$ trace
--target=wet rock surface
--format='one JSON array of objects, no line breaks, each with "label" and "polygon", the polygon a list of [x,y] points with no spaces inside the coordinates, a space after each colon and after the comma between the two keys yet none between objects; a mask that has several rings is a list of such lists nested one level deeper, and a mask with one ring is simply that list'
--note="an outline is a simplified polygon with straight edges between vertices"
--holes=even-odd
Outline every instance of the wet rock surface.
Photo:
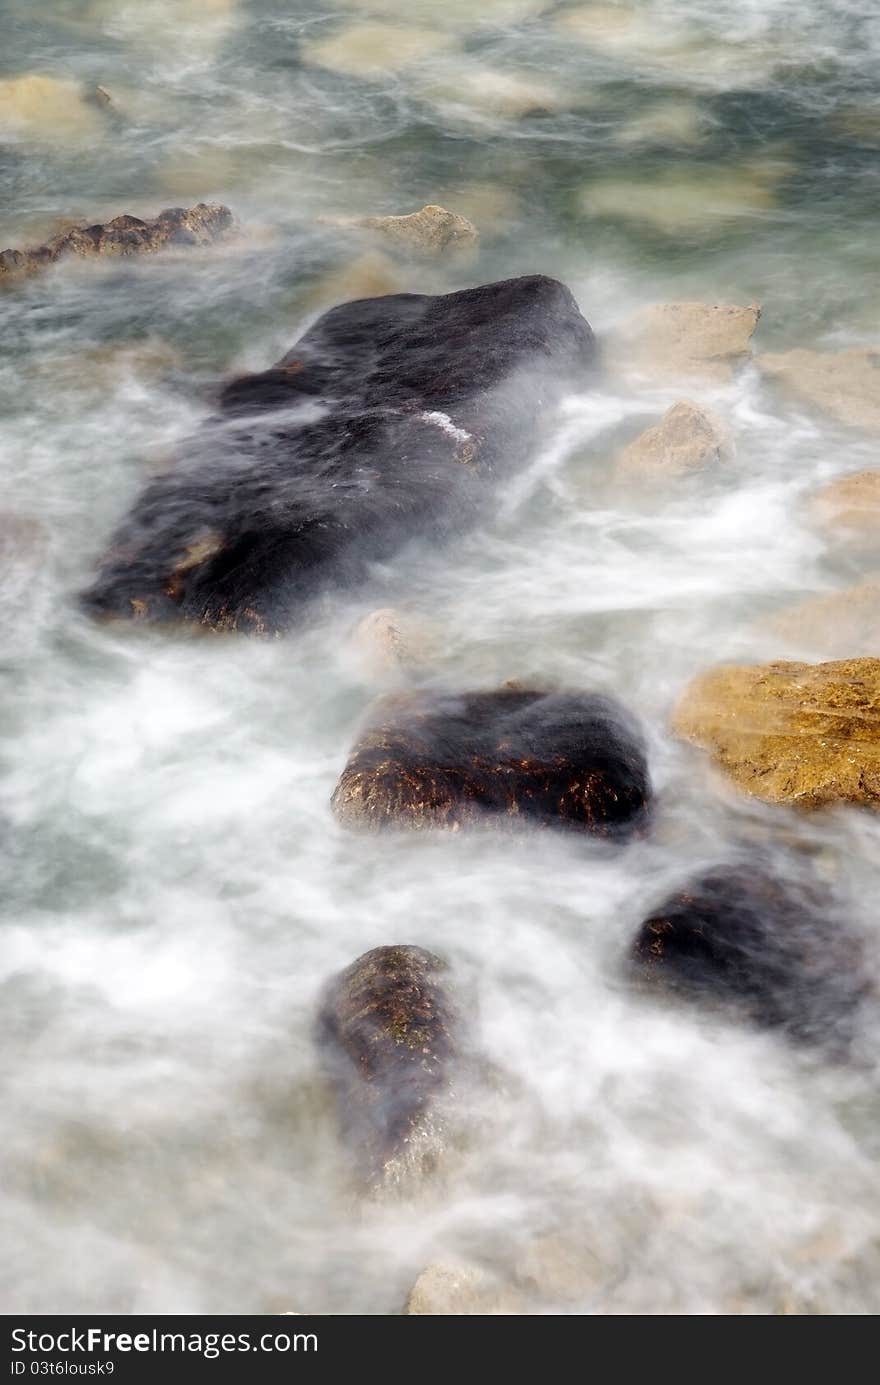
[{"label": "wet rock surface", "polygon": [[662,481],[705,469],[719,463],[729,452],[729,445],[720,422],[706,410],[689,401],[679,401],[670,408],[656,424],[646,430],[621,451],[616,461],[616,470],[620,478]]},{"label": "wet rock surface", "polygon": [[621,326],[611,345],[612,362],[625,370],[656,378],[697,378],[714,383],[727,383],[734,373],[751,359],[751,340],[761,314],[759,305],[734,306],[695,302],[657,304],[643,310]]},{"label": "wet rock surface", "polygon": [[221,394],[220,412],[193,442],[191,455],[146,489],[119,530],[85,603],[96,616],[193,621],[217,629],[275,632],[293,623],[306,600],[320,592],[365,580],[372,560],[387,558],[414,537],[437,542],[477,522],[488,506],[492,481],[526,462],[541,416],[576,379],[582,384],[595,355],[594,338],[566,287],[551,279],[533,275],[440,296],[401,294],[347,303],[325,314],[272,369],[232,381]]},{"label": "wet rock surface", "polygon": [[863,583],[829,594],[809,598],[777,613],[765,623],[765,628],[788,645],[830,657],[869,656],[880,648],[880,576],[875,576]]},{"label": "wet rock surface", "polygon": [[880,349],[875,348],[855,348],[836,353],[797,349],[781,353],[770,353],[759,356],[755,362],[761,371],[798,398],[826,412],[842,423],[876,433],[880,432]]},{"label": "wet rock surface", "polygon": [[495,691],[457,694],[417,693],[383,698],[348,761],[333,796],[333,809],[343,825],[374,830],[389,826],[456,829],[485,820],[565,827],[612,838],[632,831],[641,823],[650,799],[650,785],[644,746],[639,730],[627,712],[617,703],[600,695],[545,692],[506,687]]},{"label": "wet rock surface", "polygon": [[640,926],[630,957],[636,974],[647,985],[697,999],[710,998],[735,1004],[751,1019],[765,1026],[784,1026],[793,1036],[827,1042],[846,1038],[857,1002],[865,990],[861,942],[834,915],[830,897],[815,885],[798,879],[782,880],[759,862],[718,867],[704,874],[664,901]]},{"label": "wet rock surface", "polygon": [[834,803],[853,803],[880,809],[880,658],[856,658],[816,664],[780,662],[759,666],[719,666],[701,675],[686,689],[674,713],[673,728],[678,735],[707,749],[717,765],[742,789],[770,803],[788,803],[801,808],[815,808]]},{"label": "wet rock surface", "polygon": [[479,239],[478,229],[466,218],[437,205],[427,205],[414,213],[402,215],[370,216],[358,218],[353,224],[373,232],[391,246],[409,253],[427,256],[458,254],[474,249]]},{"label": "wet rock surface", "polygon": [[209,245],[232,230],[233,219],[229,209],[218,204],[200,203],[190,209],[174,208],[163,210],[152,222],[128,215],[121,215],[104,224],[73,226],[65,229],[43,245],[23,250],[9,249],[0,252],[0,284],[29,276],[66,257],[93,258],[155,253],[168,247]]},{"label": "wet rock surface", "polygon": [[446,964],[430,952],[411,946],[387,946],[371,949],[335,978],[325,993],[318,1018],[317,1035],[323,1061],[336,1094],[340,1125],[366,1185],[375,1191],[407,1190],[437,1167],[444,1153],[455,1049],[456,1016],[448,994]]},{"label": "wet rock surface", "polygon": [[815,492],[810,501],[810,513],[815,524],[829,538],[857,548],[875,546],[880,540],[880,468],[873,470],[860,471],[832,482]]}]

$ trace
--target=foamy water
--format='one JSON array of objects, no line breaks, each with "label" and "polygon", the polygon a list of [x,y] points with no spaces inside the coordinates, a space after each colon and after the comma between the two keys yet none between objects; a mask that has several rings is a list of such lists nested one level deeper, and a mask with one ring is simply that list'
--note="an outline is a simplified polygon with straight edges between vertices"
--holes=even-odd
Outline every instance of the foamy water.
[{"label": "foamy water", "polygon": [[[813,861],[868,944],[868,970],[877,979],[878,820],[847,808],[807,819],[739,796],[667,733],[668,710],[691,675],[716,661],[785,656],[760,620],[803,595],[847,586],[873,567],[828,548],[807,521],[803,500],[821,482],[877,463],[877,444],[782,398],[752,368],[698,396],[727,421],[737,452],[722,468],[649,494],[613,479],[613,450],[682,394],[680,387],[606,379],[567,400],[527,470],[499,494],[494,521],[442,552],[408,551],[376,572],[372,590],[321,605],[304,628],[272,642],[90,625],[75,605],[111,530],[142,485],[209,414],[217,384],[233,372],[269,366],[338,295],[338,273],[361,255],[400,288],[436,291],[537,271],[565,280],[600,339],[643,303],[666,299],[763,304],[759,349],[876,342],[880,20],[873,0],[563,6],[502,0],[475,7],[394,0],[60,0],[0,0],[5,36],[0,81],[30,73],[57,78],[53,120],[19,88],[0,103],[0,245],[42,240],[56,217],[145,213],[206,198],[230,205],[242,231],[228,246],[119,263],[66,263],[0,298],[3,513],[18,518],[3,577],[0,844],[6,1138],[2,1198],[9,1312],[397,1312],[425,1264],[460,1259],[525,1285],[537,1244],[564,1231],[596,1263],[593,1276],[558,1274],[526,1302],[569,1312],[875,1312],[880,1307],[876,1023],[866,1012],[850,1063],[836,1063],[720,1015],[635,996],[622,969],[635,928],[666,893],[711,863],[768,848],[787,872]],[[516,676],[615,694],[643,720],[658,808],[649,836],[615,852],[566,835],[356,838],[334,825],[328,800],[376,684],[349,639],[364,612],[394,602],[429,627],[436,683],[476,689]],[[380,943],[418,943],[450,961],[482,1075],[462,1097],[468,1113],[444,1182],[418,1200],[378,1206],[357,1199],[312,1039],[318,994],[332,973]],[[473,217],[483,235],[474,263],[387,264],[322,218],[414,210],[431,201]],[[106,87],[112,110],[80,103],[79,83]],[[379,44],[352,29],[372,23],[410,31]]]}]

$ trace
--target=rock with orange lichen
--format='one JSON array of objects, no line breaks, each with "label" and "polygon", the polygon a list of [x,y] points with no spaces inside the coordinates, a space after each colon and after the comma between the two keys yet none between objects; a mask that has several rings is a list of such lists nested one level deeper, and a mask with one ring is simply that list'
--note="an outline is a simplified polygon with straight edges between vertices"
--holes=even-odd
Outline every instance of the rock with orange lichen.
[{"label": "rock with orange lichen", "polygon": [[880,539],[880,469],[860,471],[831,482],[813,494],[810,501],[810,512],[815,523],[830,538],[838,539],[853,547],[874,546]]},{"label": "rock with orange lichen", "polygon": [[650,800],[650,784],[642,736],[628,713],[616,702],[599,695],[537,691],[508,686],[493,691],[456,694],[431,692],[394,695],[381,700],[352,753],[332,797],[335,814],[345,826],[375,830],[387,827],[458,829],[482,821],[560,826],[612,838],[631,832],[641,823]]},{"label": "rock with orange lichen", "polygon": [[202,246],[212,243],[229,232],[233,223],[232,213],[222,205],[200,203],[191,209],[177,208],[165,209],[152,222],[128,215],[121,215],[104,224],[76,225],[64,229],[43,245],[23,250],[8,249],[0,253],[0,283],[26,278],[60,260],[71,257],[83,258],[114,257],[153,253],[170,246]]},{"label": "rock with orange lichen", "polygon": [[777,662],[761,666],[720,666],[705,672],[688,685],[673,715],[673,728],[679,736],[706,749],[714,761],[738,787],[767,802],[810,809],[838,803],[858,804],[880,809],[880,658],[865,657],[817,664]]},{"label": "rock with orange lichen", "polygon": [[432,953],[414,946],[382,946],[365,953],[334,979],[321,1000],[317,1035],[323,1061],[336,1096],[341,1128],[367,1186],[377,1192],[404,1191],[435,1169],[443,1157],[446,1135],[446,1110],[450,1104],[455,1045],[456,1016],[446,989],[446,964]]}]

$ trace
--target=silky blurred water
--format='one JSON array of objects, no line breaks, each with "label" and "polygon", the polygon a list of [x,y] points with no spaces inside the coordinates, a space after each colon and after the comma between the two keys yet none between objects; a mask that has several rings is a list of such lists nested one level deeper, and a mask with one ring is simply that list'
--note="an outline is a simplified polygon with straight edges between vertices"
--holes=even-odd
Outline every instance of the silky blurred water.
[{"label": "silky blurred water", "polygon": [[[727,466],[649,494],[613,481],[613,449],[681,395],[677,387],[606,380],[567,400],[540,453],[500,497],[493,522],[440,554],[411,551],[376,572],[374,589],[324,605],[304,628],[276,641],[192,638],[88,624],[75,605],[112,528],[143,483],[207,415],[221,379],[274,362],[318,312],[376,273],[394,287],[440,291],[522,273],[550,273],[568,282],[600,340],[638,306],[661,299],[763,304],[759,349],[875,343],[880,315],[876,228],[880,196],[880,21],[875,0],[660,0],[627,6],[409,0],[0,0],[0,246],[41,241],[60,217],[100,218],[216,199],[234,209],[241,233],[223,247],[120,262],[66,263],[0,297],[3,529],[0,867],[2,871],[5,1311],[396,1313],[426,1263],[462,1259],[523,1287],[535,1248],[563,1230],[595,1263],[592,1288],[573,1272],[521,1291],[541,1312],[877,1312],[879,1245],[876,1026],[867,1014],[850,1063],[836,1063],[708,1011],[647,1003],[626,986],[622,960],[644,912],[700,868],[758,847],[817,868],[868,943],[868,969],[878,977],[876,898],[880,827],[871,815],[842,809],[807,819],[739,797],[667,733],[668,710],[691,674],[716,661],[784,656],[760,619],[801,596],[855,582],[872,564],[828,548],[806,520],[803,498],[823,480],[878,463],[876,444],[774,393],[753,367],[698,396],[727,420],[737,451]],[[510,677],[614,693],[644,722],[659,810],[650,836],[618,852],[551,835],[357,839],[334,825],[328,799],[376,683],[349,638],[360,615],[394,601],[428,627],[437,683],[484,688]],[[416,1200],[381,1206],[357,1200],[311,1036],[317,998],[328,977],[371,946],[400,942],[424,945],[450,960],[485,1076],[466,1095],[467,1118],[445,1182]],[[483,233],[475,261],[410,265],[359,244],[327,219],[415,209],[429,201],[471,216]],[[3,95],[6,78],[52,76],[57,108]],[[109,108],[80,99],[98,84],[111,95]]]}]

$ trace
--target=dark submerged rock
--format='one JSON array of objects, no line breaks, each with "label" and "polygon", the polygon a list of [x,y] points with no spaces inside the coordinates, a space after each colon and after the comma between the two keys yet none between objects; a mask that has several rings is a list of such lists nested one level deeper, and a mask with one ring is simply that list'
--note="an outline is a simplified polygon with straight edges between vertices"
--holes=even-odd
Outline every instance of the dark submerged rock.
[{"label": "dark submerged rock", "polygon": [[174,208],[164,210],[151,222],[127,214],[116,217],[106,224],[67,227],[43,245],[23,250],[8,249],[0,253],[0,282],[27,277],[63,258],[73,256],[88,258],[154,253],[169,246],[181,245],[198,246],[210,244],[228,232],[233,224],[232,212],[222,205],[201,203],[190,209]]},{"label": "dark submerged rock", "polygon": [[641,926],[631,952],[635,969],[643,981],[695,999],[706,997],[734,1004],[760,1025],[786,1028],[794,1037],[834,1043],[848,1039],[856,1005],[867,992],[860,939],[836,915],[828,893],[812,881],[779,878],[762,865],[752,863],[714,868],[668,899]]},{"label": "dark submerged rock", "polygon": [[569,827],[601,836],[613,836],[630,831],[642,821],[651,793],[644,743],[636,724],[620,705],[605,696],[505,688],[493,691],[458,694],[422,692],[385,698],[352,753],[333,795],[332,808],[345,826],[375,829],[390,826],[455,829],[485,818]]},{"label": "dark submerged rock", "polygon": [[[231,381],[220,397],[220,414],[203,431],[185,462],[147,487],[118,533],[86,601],[94,615],[187,620],[220,629],[279,631],[294,621],[308,597],[365,580],[372,562],[389,558],[411,538],[438,541],[477,522],[487,506],[493,482],[527,461],[541,411],[582,375],[595,357],[594,337],[565,286],[535,275],[438,296],[398,294],[346,303],[321,317],[282,360],[270,370]],[[207,543],[204,557],[195,562],[190,555]]]},{"label": "dark submerged rock", "polygon": [[337,1100],[341,1126],[367,1183],[376,1191],[405,1187],[436,1168],[444,1149],[446,1120],[443,1106],[450,1093],[451,1069],[455,1053],[453,1008],[444,990],[445,963],[428,951],[412,946],[382,946],[365,953],[332,981],[325,994],[318,1017],[318,1041]]}]

